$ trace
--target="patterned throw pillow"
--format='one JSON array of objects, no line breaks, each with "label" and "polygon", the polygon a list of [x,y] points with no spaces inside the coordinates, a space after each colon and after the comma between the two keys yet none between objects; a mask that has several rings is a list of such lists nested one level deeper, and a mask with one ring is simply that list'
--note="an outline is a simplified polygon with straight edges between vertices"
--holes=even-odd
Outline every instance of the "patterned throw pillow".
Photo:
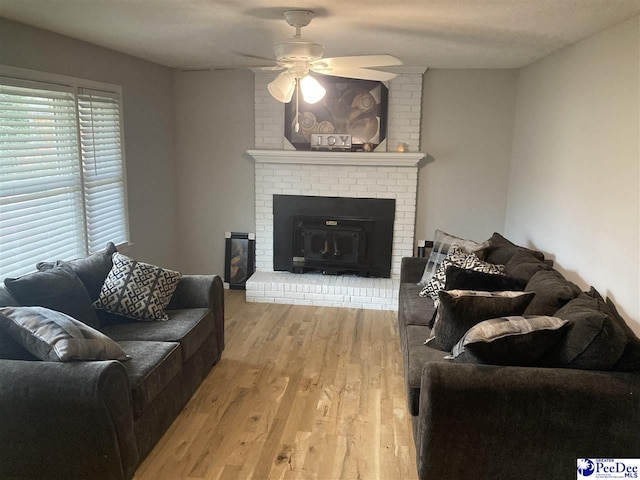
[{"label": "patterned throw pillow", "polygon": [[136,261],[117,252],[113,256],[113,266],[102,287],[99,298],[94,303],[95,308],[138,320],[148,321],[153,320],[169,320],[164,310],[169,303],[173,294],[182,275],[178,272],[158,267],[145,263]]},{"label": "patterned throw pillow", "polygon": [[488,242],[479,243],[472,240],[463,239],[449,234],[440,230],[436,230],[432,249],[420,282],[418,284],[424,286],[428,283],[446,257],[449,253],[452,246],[457,245],[465,253],[473,253],[477,256],[482,259],[484,251],[489,246]]},{"label": "patterned throw pillow", "polygon": [[475,255],[466,253],[457,245],[453,245],[450,249],[448,254],[424,288],[420,291],[420,296],[424,297],[429,296],[433,299],[436,304],[438,303],[438,292],[444,289],[446,282],[446,271],[449,266],[455,266],[480,272],[492,274],[502,274],[505,265],[495,265],[484,262]]}]

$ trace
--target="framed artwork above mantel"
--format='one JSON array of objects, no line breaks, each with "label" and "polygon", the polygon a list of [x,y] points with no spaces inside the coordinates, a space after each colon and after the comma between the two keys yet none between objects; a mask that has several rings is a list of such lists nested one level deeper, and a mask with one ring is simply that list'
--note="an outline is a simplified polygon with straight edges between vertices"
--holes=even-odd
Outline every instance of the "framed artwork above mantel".
[{"label": "framed artwork above mantel", "polygon": [[326,90],[325,98],[314,104],[307,104],[299,95],[299,132],[295,132],[296,103],[295,94],[291,102],[285,104],[285,138],[298,150],[310,150],[311,133],[337,134],[350,134],[352,138],[352,151],[362,150],[366,142],[374,148],[386,138],[388,103],[388,88],[383,82],[321,75],[313,75]]}]

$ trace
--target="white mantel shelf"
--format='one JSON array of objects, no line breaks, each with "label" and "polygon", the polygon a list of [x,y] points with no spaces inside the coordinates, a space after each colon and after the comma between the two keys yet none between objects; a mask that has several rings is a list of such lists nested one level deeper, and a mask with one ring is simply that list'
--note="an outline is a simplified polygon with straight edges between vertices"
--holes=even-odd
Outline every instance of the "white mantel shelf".
[{"label": "white mantel shelf", "polygon": [[272,150],[247,150],[248,154],[258,163],[301,164],[368,166],[413,167],[417,165],[420,160],[427,155],[422,152],[352,152],[328,151]]}]

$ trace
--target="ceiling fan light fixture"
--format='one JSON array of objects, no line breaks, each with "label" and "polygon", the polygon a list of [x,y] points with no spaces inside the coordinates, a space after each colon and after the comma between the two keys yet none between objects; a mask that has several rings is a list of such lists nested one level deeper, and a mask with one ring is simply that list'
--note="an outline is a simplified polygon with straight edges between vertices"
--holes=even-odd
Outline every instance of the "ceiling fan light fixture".
[{"label": "ceiling fan light fixture", "polygon": [[300,84],[300,87],[304,101],[309,104],[315,104],[325,96],[326,91],[318,81],[310,75],[306,75],[299,80]]},{"label": "ceiling fan light fixture", "polygon": [[294,93],[296,84],[296,80],[294,76],[288,72],[283,72],[276,77],[273,81],[269,83],[267,87],[270,94],[278,101],[284,103],[290,102]]}]

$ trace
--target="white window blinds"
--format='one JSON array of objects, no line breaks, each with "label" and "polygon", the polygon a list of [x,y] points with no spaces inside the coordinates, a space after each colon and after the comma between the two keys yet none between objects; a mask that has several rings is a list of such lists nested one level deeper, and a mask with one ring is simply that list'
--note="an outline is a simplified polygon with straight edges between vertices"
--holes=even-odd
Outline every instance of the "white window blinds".
[{"label": "white window blinds", "polygon": [[42,260],[73,259],[100,249],[109,241],[119,244],[126,243],[128,239],[119,96],[80,90],[75,86],[66,86],[0,77],[0,278],[20,275],[35,270],[35,263]]},{"label": "white window blinds", "polygon": [[120,108],[119,99],[106,94],[83,89],[78,97],[78,104],[85,201],[87,221],[87,234],[89,251],[93,252],[103,248],[106,243],[111,241],[117,244],[126,242],[128,238],[125,203],[125,194],[120,125]]},{"label": "white window blinds", "polygon": [[72,91],[26,88],[17,82],[3,81],[0,87],[0,186],[0,279],[10,275],[14,276],[33,271],[35,262],[42,259],[73,258],[84,254],[81,177],[78,168],[78,156],[75,100]]}]

